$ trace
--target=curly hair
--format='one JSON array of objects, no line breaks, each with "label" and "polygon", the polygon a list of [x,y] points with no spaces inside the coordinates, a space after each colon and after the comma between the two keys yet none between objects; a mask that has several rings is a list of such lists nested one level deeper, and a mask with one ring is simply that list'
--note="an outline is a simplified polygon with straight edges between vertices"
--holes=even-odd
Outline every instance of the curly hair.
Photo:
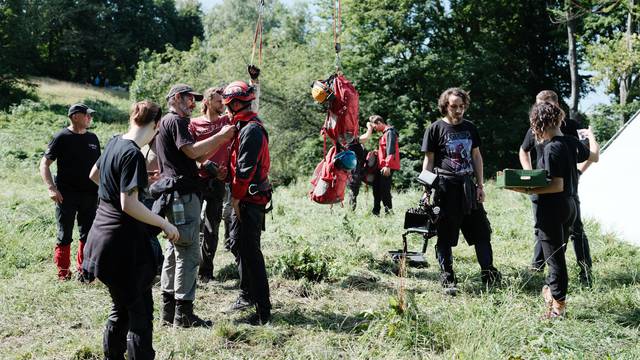
[{"label": "curly hair", "polygon": [[536,103],[531,109],[529,114],[530,126],[532,131],[535,136],[537,141],[542,141],[543,132],[555,127],[559,127],[564,119],[565,115],[564,111],[556,105],[550,102]]},{"label": "curly hair", "polygon": [[447,115],[447,110],[449,103],[449,97],[453,95],[461,98],[466,110],[469,106],[470,102],[470,97],[468,93],[464,90],[460,88],[455,87],[445,90],[440,96],[438,102],[438,107],[442,115]]},{"label": "curly hair", "polygon": [[145,126],[151,122],[157,123],[161,117],[161,109],[159,105],[151,101],[147,100],[145,100],[134,103],[131,108],[130,121],[133,121],[136,125],[141,126]]}]

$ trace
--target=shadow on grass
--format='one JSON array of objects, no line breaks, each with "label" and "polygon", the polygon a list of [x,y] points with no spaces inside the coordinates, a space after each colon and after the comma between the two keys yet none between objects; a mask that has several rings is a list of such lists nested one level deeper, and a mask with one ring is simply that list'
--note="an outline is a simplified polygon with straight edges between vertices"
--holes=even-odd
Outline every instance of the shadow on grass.
[{"label": "shadow on grass", "polygon": [[215,275],[217,279],[221,282],[224,282],[228,280],[239,279],[239,275],[237,267],[238,266],[234,263],[229,263],[218,270],[217,274]]},{"label": "shadow on grass", "polygon": [[324,330],[328,330],[337,333],[359,334],[365,331],[369,322],[361,315],[351,316],[319,310],[311,310],[307,313],[296,309],[288,312],[278,311],[274,313],[273,322],[295,326],[304,327],[315,327]]},{"label": "shadow on grass", "polygon": [[613,272],[607,273],[602,276],[599,276],[594,279],[594,283],[597,283],[601,287],[608,289],[612,289],[620,287],[625,287],[631,285],[636,285],[640,284],[640,280],[637,273],[633,271],[627,272]]}]

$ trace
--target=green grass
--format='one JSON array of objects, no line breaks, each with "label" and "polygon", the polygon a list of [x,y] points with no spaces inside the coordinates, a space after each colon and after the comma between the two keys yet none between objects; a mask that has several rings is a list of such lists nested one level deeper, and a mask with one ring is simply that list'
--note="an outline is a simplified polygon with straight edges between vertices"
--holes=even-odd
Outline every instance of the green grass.
[{"label": "green grass", "polygon": [[[410,308],[402,314],[394,306],[399,280],[386,251],[401,248],[403,210],[415,205],[420,194],[415,190],[394,194],[395,216],[379,218],[369,216],[372,194],[363,190],[357,212],[313,204],[305,197],[310,185],[303,179],[287,188],[278,188],[274,196],[274,210],[268,217],[262,243],[270,276],[274,318],[270,326],[253,327],[237,322],[246,314],[226,315],[221,312],[235,299],[237,288],[232,256],[221,247],[215,263],[221,280],[201,286],[197,291],[196,312],[215,321],[214,329],[179,330],[160,327],[156,319],[154,343],[158,359],[323,358],[404,359],[408,358],[513,359],[640,359],[640,259],[637,249],[599,232],[597,224],[586,222],[594,263],[594,287],[579,287],[573,249],[567,251],[570,275],[567,319],[560,321],[540,321],[544,309],[539,293],[544,276],[525,271],[531,256],[533,240],[529,201],[525,196],[488,187],[487,209],[492,226],[495,263],[504,275],[503,287],[487,290],[482,286],[474,253],[462,240],[453,253],[462,292],[454,299],[441,294],[432,246],[428,250],[429,269],[409,269],[406,284]],[[125,126],[128,101],[90,89],[86,93],[68,84],[43,81],[39,104],[30,104],[0,117],[0,359],[101,359],[101,337],[110,302],[105,287],[98,283],[90,285],[56,281],[52,255],[55,237],[53,207],[37,173],[37,164],[50,136],[65,123],[66,103],[88,99],[111,106],[112,114],[124,113],[121,121],[101,122],[99,114],[94,125],[102,143]],[[303,265],[324,277],[320,283],[297,278],[288,270],[292,264]],[[68,98],[58,97],[58,90],[73,87]],[[159,304],[159,288],[154,286],[154,301]],[[418,249],[420,242],[412,237],[411,249]],[[301,173],[310,173],[311,169],[301,169]]]}]

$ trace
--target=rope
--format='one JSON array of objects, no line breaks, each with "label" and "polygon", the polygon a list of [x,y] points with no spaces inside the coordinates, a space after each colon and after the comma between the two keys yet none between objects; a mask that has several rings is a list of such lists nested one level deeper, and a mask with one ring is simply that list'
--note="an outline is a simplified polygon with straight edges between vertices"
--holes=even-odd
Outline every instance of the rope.
[{"label": "rope", "polygon": [[333,10],[333,23],[334,43],[334,47],[336,54],[335,62],[336,72],[340,70],[341,66],[341,62],[339,54],[341,50],[340,36],[342,32],[341,15],[342,7],[341,0],[332,0],[334,5]]},{"label": "rope", "polygon": [[[258,63],[261,68],[262,64],[262,60],[263,38],[263,20],[264,4],[264,0],[259,0],[258,18],[257,21],[256,28],[254,36],[250,65],[254,65],[254,59],[257,46],[258,48]],[[259,47],[257,45],[259,41]]]}]

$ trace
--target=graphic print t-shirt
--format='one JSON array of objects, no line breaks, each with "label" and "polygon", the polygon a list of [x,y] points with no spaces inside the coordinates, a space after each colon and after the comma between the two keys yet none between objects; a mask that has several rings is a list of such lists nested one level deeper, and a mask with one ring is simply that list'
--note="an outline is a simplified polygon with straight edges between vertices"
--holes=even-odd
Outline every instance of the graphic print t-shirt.
[{"label": "graphic print t-shirt", "polygon": [[472,150],[480,146],[481,142],[477,129],[470,121],[464,120],[458,124],[454,125],[448,123],[441,119],[430,125],[426,130],[423,138],[422,151],[434,153],[434,167],[436,167],[455,174],[464,174],[473,172]]}]

